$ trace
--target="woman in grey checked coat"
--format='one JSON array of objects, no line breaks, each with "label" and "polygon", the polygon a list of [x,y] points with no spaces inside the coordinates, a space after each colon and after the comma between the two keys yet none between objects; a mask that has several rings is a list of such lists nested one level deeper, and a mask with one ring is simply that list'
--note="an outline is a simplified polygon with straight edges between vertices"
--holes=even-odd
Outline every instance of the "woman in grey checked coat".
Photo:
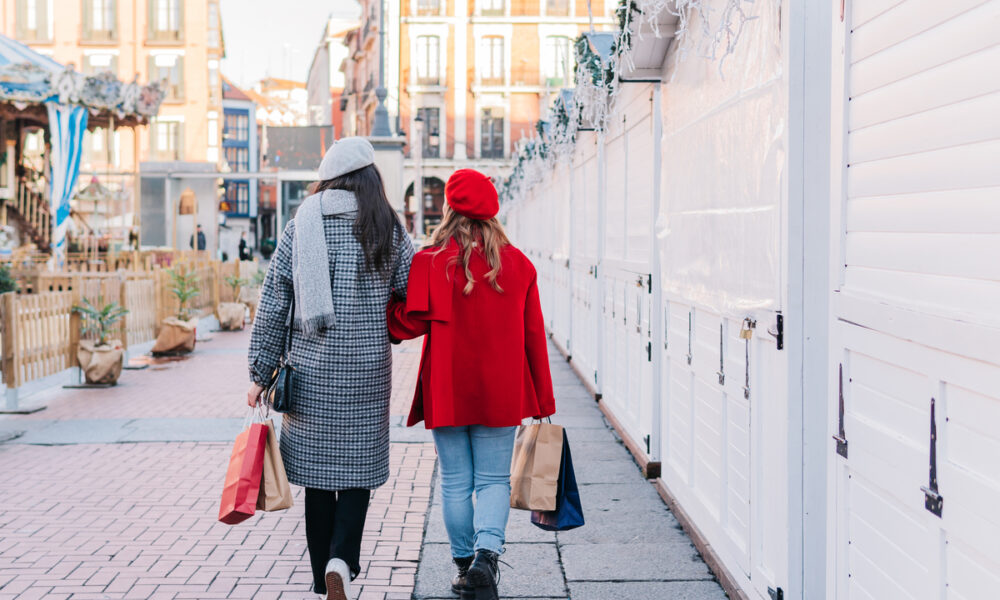
[{"label": "woman in grey checked coat", "polygon": [[387,200],[370,143],[362,138],[345,138],[332,145],[321,165],[317,193],[306,199],[286,227],[268,269],[253,326],[249,354],[251,385],[247,403],[255,406],[278,365],[286,342],[289,311],[295,310],[290,360],[295,370],[291,408],[282,419],[280,447],[289,482],[305,487],[306,534],[314,578],[314,591],[331,599],[347,600],[351,581],[359,572],[360,545],[371,491],[387,481],[389,468],[389,405],[391,386],[391,354],[386,322],[386,308],[393,289],[404,295],[414,248]]}]

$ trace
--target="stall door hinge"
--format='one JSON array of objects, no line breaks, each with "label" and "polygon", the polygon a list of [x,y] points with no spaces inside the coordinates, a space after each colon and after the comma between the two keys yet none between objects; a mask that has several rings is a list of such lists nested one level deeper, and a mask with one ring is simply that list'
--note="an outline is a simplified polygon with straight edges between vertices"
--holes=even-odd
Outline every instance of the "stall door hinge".
[{"label": "stall door hinge", "polygon": [[776,589],[768,587],[768,591],[769,597],[773,600],[784,600],[783,588],[779,587]]},{"label": "stall door hinge", "polygon": [[651,274],[647,274],[647,285],[648,293],[651,294],[652,292],[652,276]]},{"label": "stall door hinge", "polygon": [[839,369],[838,418],[838,434],[832,437],[836,442],[836,453],[846,459],[848,456],[848,443],[845,432],[845,408],[843,378],[843,365],[839,364]]},{"label": "stall door hinge", "polygon": [[929,485],[921,488],[925,495],[925,508],[930,512],[938,517],[942,517],[943,499],[938,488],[936,461],[936,446],[937,438],[935,412],[935,399],[931,397],[930,410],[930,441],[929,464]]},{"label": "stall door hinge", "polygon": [[652,346],[651,342],[647,342],[646,346],[647,358],[647,362],[651,362],[652,360],[651,349],[652,351]]},{"label": "stall door hinge", "polygon": [[693,360],[692,347],[693,318],[692,314],[689,310],[688,327],[688,351],[686,356],[687,364],[691,365]]},{"label": "stall door hinge", "polygon": [[783,350],[784,346],[784,322],[783,315],[779,312],[776,316],[776,329],[773,331],[768,328],[768,333],[774,337],[776,341],[776,350]]},{"label": "stall door hinge", "polygon": [[643,437],[646,449],[646,454],[649,455],[650,453],[651,440],[651,436],[647,434]]},{"label": "stall door hinge", "polygon": [[720,345],[719,350],[719,370],[717,373],[719,385],[725,385],[725,360],[724,345],[724,326],[720,322],[720,337],[719,341]]}]

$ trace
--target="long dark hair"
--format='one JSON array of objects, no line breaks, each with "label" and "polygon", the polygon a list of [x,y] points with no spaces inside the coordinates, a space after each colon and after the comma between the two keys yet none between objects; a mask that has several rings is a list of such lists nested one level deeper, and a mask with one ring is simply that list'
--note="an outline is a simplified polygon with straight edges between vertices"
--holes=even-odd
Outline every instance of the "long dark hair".
[{"label": "long dark hair", "polygon": [[366,268],[387,278],[392,265],[395,234],[401,227],[397,217],[387,198],[380,173],[375,165],[370,165],[333,179],[318,182],[312,192],[319,193],[325,190],[343,190],[353,192],[356,196],[358,207],[357,215],[353,227],[353,231],[363,250]]}]

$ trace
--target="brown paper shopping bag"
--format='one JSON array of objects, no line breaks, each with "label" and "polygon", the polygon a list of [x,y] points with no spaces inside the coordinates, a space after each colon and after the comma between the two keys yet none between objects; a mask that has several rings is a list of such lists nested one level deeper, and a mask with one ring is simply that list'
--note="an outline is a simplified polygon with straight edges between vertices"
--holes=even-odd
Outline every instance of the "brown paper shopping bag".
[{"label": "brown paper shopping bag", "polygon": [[267,512],[288,509],[293,505],[292,491],[286,475],[274,429],[273,421],[268,420],[266,424],[268,429],[265,448],[262,479],[256,505],[257,509]]},{"label": "brown paper shopping bag", "polygon": [[533,423],[525,426],[521,426],[517,433],[511,467],[511,507],[516,509],[549,511],[555,510],[563,442],[563,426],[546,423]]}]

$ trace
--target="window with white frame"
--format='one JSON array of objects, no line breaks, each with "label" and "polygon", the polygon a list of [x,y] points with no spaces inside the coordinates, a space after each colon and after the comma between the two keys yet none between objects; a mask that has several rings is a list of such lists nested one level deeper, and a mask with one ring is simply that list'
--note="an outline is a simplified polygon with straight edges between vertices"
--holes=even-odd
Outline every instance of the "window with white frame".
[{"label": "window with white frame", "polygon": [[423,107],[418,109],[418,116],[422,121],[423,125],[422,130],[422,156],[429,158],[440,158],[440,108],[434,107]]},{"label": "window with white frame", "polygon": [[82,38],[87,41],[113,41],[117,39],[117,21],[116,0],[83,0],[82,13],[83,17]]},{"label": "window with white frame", "polygon": [[48,0],[17,0],[16,7],[16,33],[19,40],[40,42],[49,41],[49,23]]},{"label": "window with white frame", "polygon": [[482,16],[503,16],[505,12],[505,0],[479,0],[480,12]]},{"label": "window with white frame", "polygon": [[505,154],[504,128],[505,122],[504,110],[500,108],[484,108],[480,116],[480,158],[486,158],[503,159]]},{"label": "window with white frame", "polygon": [[117,55],[101,53],[85,55],[82,62],[82,72],[87,75],[94,75],[103,72],[110,72],[117,76],[118,66],[118,59]]},{"label": "window with white frame", "polygon": [[546,16],[569,16],[569,0],[545,0],[546,4]]},{"label": "window with white frame", "polygon": [[153,161],[173,161],[180,160],[182,156],[182,146],[183,124],[178,121],[168,121],[154,120],[150,127],[150,154]]},{"label": "window with white frame", "polygon": [[441,13],[441,0],[417,0],[417,14],[422,16],[437,15]]},{"label": "window with white frame", "polygon": [[183,12],[182,0],[148,0],[148,13],[147,17],[149,28],[149,36],[151,40],[160,42],[169,41],[180,41],[183,37],[182,16]]},{"label": "window with white frame", "polygon": [[571,42],[569,38],[564,36],[548,36],[545,40],[545,54],[543,61],[544,75],[546,79],[546,85],[553,86],[560,86],[565,85],[570,81],[572,65],[571,52]]},{"label": "window with white frame", "polygon": [[184,85],[183,56],[172,54],[155,54],[149,56],[149,80],[163,83],[167,93],[165,100],[170,101],[180,101],[184,99]]},{"label": "window with white frame", "polygon": [[485,85],[502,85],[504,81],[504,38],[500,36],[488,36],[482,38],[480,44],[480,82]]},{"label": "window with white frame", "polygon": [[208,48],[219,48],[221,44],[221,40],[219,18],[219,8],[218,4],[212,3],[208,5],[208,13],[209,17],[208,22]]},{"label": "window with white frame", "polygon": [[416,55],[417,83],[421,85],[438,85],[440,82],[440,37],[427,35],[425,36],[418,36],[416,40]]}]

